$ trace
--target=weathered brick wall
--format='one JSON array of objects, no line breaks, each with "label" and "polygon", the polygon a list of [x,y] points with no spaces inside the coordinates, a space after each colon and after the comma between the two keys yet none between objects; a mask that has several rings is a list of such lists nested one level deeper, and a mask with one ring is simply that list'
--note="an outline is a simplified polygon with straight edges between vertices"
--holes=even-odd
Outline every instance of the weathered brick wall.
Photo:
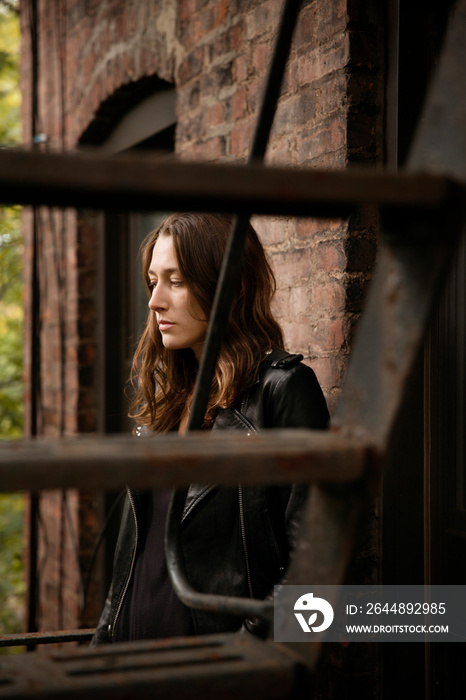
[{"label": "weathered brick wall", "polygon": [[[378,93],[380,89],[377,40],[379,28],[376,19],[346,0],[315,1],[304,3],[299,19],[267,156],[267,163],[311,167],[345,167],[353,163],[376,162],[380,155]],[[264,2],[201,2],[182,0],[180,8],[180,40],[186,53],[175,69],[179,114],[177,149],[184,158],[219,159],[246,159],[249,148],[281,6],[276,0]],[[277,218],[257,220],[257,226],[268,248],[277,275],[278,287],[275,309],[285,331],[288,349],[303,353],[313,366],[333,407],[343,378],[353,327],[359,315],[375,252],[374,236],[375,220],[367,213],[346,222]]]},{"label": "weathered brick wall", "polygon": [[[281,6],[280,0],[167,0],[70,0],[66,3],[39,1],[39,131],[47,134],[47,148],[74,149],[91,126],[104,138],[115,118],[115,95],[127,96],[138,82],[155,76],[175,86],[177,97],[176,151],[181,158],[208,160],[244,160],[247,156]],[[310,0],[303,2],[267,156],[268,163],[310,167],[342,168],[361,163],[378,163],[381,155],[381,101],[380,26],[377,2],[360,3],[355,0]],[[305,219],[262,218],[255,220],[271,257],[279,281],[275,309],[284,329],[289,350],[303,353],[315,370],[333,409],[343,378],[353,330],[360,312],[375,253],[375,217],[367,210],[344,221]],[[42,430],[48,434],[97,430],[98,309],[96,304],[98,215],[43,214],[41,227],[42,303]],[[31,63],[27,3],[23,3],[23,83],[25,90],[24,119],[25,141],[30,142],[30,95]],[[60,343],[60,315],[57,305],[57,276],[53,271],[58,253],[53,228],[67,237],[59,258],[65,290],[65,354]],[[55,626],[52,607],[59,594],[59,573],[47,573],[50,611],[43,610],[42,626]],[[75,520],[77,531],[90,540],[98,525],[91,506]],[[43,503],[44,519],[62,518],[53,499]],[[60,538],[60,527],[48,525],[49,558],[53,543]],[[61,395],[65,396],[65,423],[60,417]],[[64,384],[60,364],[65,363]]]}]

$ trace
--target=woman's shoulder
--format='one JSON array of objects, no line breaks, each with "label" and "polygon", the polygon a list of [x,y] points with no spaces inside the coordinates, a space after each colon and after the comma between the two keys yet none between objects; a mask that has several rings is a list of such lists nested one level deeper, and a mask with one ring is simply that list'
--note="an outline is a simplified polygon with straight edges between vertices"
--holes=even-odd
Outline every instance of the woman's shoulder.
[{"label": "woman's shoulder", "polygon": [[255,399],[262,403],[265,427],[310,427],[322,429],[328,425],[329,416],[324,396],[313,369],[303,362],[303,356],[299,354],[292,354],[280,349],[273,349],[262,362],[257,378]]},{"label": "woman's shoulder", "polygon": [[293,354],[281,349],[273,348],[267,355],[261,364],[257,377],[257,381],[275,387],[288,382],[293,381],[297,378],[306,382],[318,384],[316,376],[312,368],[303,362],[303,354]]},{"label": "woman's shoulder", "polygon": [[272,348],[267,354],[263,362],[266,368],[269,364],[271,369],[289,369],[300,364],[304,358],[302,354],[291,354],[284,350],[276,348]]}]

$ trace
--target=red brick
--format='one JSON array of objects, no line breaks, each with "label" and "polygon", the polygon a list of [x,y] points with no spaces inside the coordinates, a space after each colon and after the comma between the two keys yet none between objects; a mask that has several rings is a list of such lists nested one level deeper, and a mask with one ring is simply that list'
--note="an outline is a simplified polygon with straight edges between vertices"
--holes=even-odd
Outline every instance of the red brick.
[{"label": "red brick", "polygon": [[206,44],[206,48],[209,58],[209,63],[214,62],[232,52],[238,53],[242,48],[242,28],[240,24],[229,27],[225,25],[222,30],[217,32],[214,39]]},{"label": "red brick", "polygon": [[343,247],[343,243],[340,241],[326,241],[320,243],[317,247],[317,254],[316,263],[319,268],[327,272],[344,271],[346,264],[346,258]]},{"label": "red brick", "polygon": [[295,319],[303,320],[307,320],[310,309],[310,287],[309,280],[305,280],[303,283],[294,285],[289,289],[290,299],[290,304]]},{"label": "red brick", "polygon": [[346,299],[345,294],[345,290],[340,282],[336,281],[329,281],[323,284],[318,284],[313,291],[311,302],[313,306],[321,311],[326,311],[339,312],[344,311]]},{"label": "red brick", "polygon": [[317,324],[314,334],[314,349],[325,353],[338,351],[346,344],[346,326],[345,321],[341,318],[330,320],[326,319]]},{"label": "red brick", "polygon": [[345,146],[347,141],[346,124],[346,120],[342,117],[328,119],[311,129],[309,135],[300,140],[298,147],[298,154],[300,162],[305,162],[339,149]]},{"label": "red brick", "polygon": [[178,71],[178,79],[182,85],[183,84],[191,80],[200,74],[202,69],[204,51],[203,47],[199,47],[186,56]]},{"label": "red brick", "polygon": [[284,319],[281,322],[285,337],[285,345],[288,351],[294,353],[300,353],[304,355],[308,353],[311,338],[310,329],[307,323],[290,322],[290,318]]},{"label": "red brick", "polygon": [[254,123],[252,119],[245,119],[247,120],[242,120],[236,124],[230,135],[230,155],[243,156],[248,155],[252,144],[253,128],[254,130]]},{"label": "red brick", "polygon": [[220,102],[210,106],[207,110],[207,123],[210,128],[213,128],[223,123],[224,119],[223,114],[223,106]]},{"label": "red brick", "polygon": [[348,63],[350,55],[349,39],[344,34],[340,34],[330,40],[327,44],[320,46],[310,56],[305,54],[299,57],[297,71],[300,84],[304,84],[321,79],[339,70],[345,69]]},{"label": "red brick", "polygon": [[215,161],[225,156],[226,152],[226,146],[225,137],[221,136],[216,136],[218,137],[211,138],[202,143],[197,143],[192,146],[191,153],[194,159],[198,159],[204,161]]},{"label": "red brick", "polygon": [[178,119],[181,121],[184,115],[188,109],[191,110],[197,109],[199,105],[200,94],[199,81],[195,81],[177,91],[177,105]]},{"label": "red brick", "polygon": [[256,115],[258,113],[262,99],[264,89],[265,85],[264,80],[264,75],[249,82],[248,87],[248,109],[250,113]]},{"label": "red brick", "polygon": [[302,239],[311,239],[315,238],[319,235],[331,234],[333,236],[337,234],[345,235],[346,229],[346,224],[339,219],[326,219],[322,218],[306,217],[307,218],[297,218],[295,228],[297,236]]},{"label": "red brick", "polygon": [[193,16],[195,11],[196,5],[196,0],[180,0],[180,18],[183,22],[183,20],[190,20]]},{"label": "red brick", "polygon": [[247,39],[253,39],[266,33],[271,31],[274,35],[278,26],[278,21],[280,5],[272,0],[266,0],[259,3],[253,11],[249,13],[246,19]]},{"label": "red brick", "polygon": [[283,165],[288,166],[294,162],[294,155],[291,139],[287,137],[282,136],[278,139],[276,138],[272,140],[268,147],[266,157],[266,163],[273,165]]},{"label": "red brick", "polygon": [[252,58],[252,64],[254,68],[257,73],[262,73],[268,68],[271,56],[272,48],[271,39],[267,43],[263,43],[259,44],[254,48]]},{"label": "red brick", "polygon": [[276,293],[273,300],[273,310],[278,320],[282,323],[285,319],[289,319],[291,311],[290,308],[290,297],[288,289],[277,289]]},{"label": "red brick", "polygon": [[235,121],[239,120],[246,115],[247,109],[247,90],[243,87],[239,87],[231,98],[231,118]]},{"label": "red brick", "polygon": [[304,6],[299,15],[295,32],[294,42],[300,49],[309,45],[316,38],[316,28],[317,22],[316,18],[318,9],[318,4],[314,2],[305,7]]},{"label": "red brick", "polygon": [[226,20],[229,8],[228,0],[220,0],[212,9],[212,27],[215,28],[224,24]]},{"label": "red brick", "polygon": [[267,247],[279,244],[285,241],[287,236],[288,224],[287,220],[282,218],[268,218],[259,221],[255,226],[260,236],[262,243]]},{"label": "red brick", "polygon": [[314,370],[318,379],[326,394],[327,401],[332,394],[333,390],[339,389],[342,385],[346,369],[346,363],[343,356],[342,360],[334,356],[323,357],[316,356],[311,353],[309,364]]}]

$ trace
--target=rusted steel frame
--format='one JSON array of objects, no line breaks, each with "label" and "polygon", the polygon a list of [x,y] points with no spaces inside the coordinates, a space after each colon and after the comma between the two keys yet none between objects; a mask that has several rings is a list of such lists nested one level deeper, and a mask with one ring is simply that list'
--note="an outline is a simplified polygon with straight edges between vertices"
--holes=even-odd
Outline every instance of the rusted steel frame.
[{"label": "rusted steel frame", "polygon": [[[396,426],[397,418],[409,387],[409,381],[417,357],[421,349],[432,311],[448,273],[451,260],[464,228],[464,198],[454,198],[433,216],[425,215],[416,219],[410,217],[396,219],[390,212],[381,223],[390,243],[381,253],[376,275],[354,345],[346,379],[334,423],[374,441],[380,450],[384,451]],[[464,125],[466,118],[466,93],[464,86],[466,59],[466,0],[459,0],[449,26],[438,70],[428,98],[408,164],[408,170],[428,169],[466,181],[466,142]],[[401,241],[412,238],[413,226],[418,228],[415,238],[423,237],[432,241],[422,246],[402,245]]]},{"label": "rusted steel frame", "polygon": [[[301,532],[289,566],[286,582],[289,585],[326,585],[343,583],[352,554],[358,531],[362,526],[361,518],[367,501],[369,480],[360,480],[352,484],[333,486],[321,484],[312,486],[301,525]],[[319,659],[322,643],[314,642],[310,644],[296,643],[287,643],[286,646],[297,654],[311,671],[315,668]],[[295,624],[294,620],[290,619],[287,624],[292,632]],[[281,628],[280,633],[285,636],[289,630]],[[274,604],[280,606],[279,593]],[[328,597],[328,601],[333,605],[338,602]],[[334,595],[337,589],[333,588]]]},{"label": "rusted steel frame", "polygon": [[[344,426],[347,432],[367,437],[382,454],[386,449],[406,394],[409,390],[409,379],[426,333],[433,306],[438,296],[438,290],[445,277],[455,246],[442,244],[426,246],[422,248],[386,249],[380,254],[377,272],[356,337],[345,383],[334,419],[334,426]],[[460,226],[452,223],[449,228],[450,233],[454,230],[459,236]]]},{"label": "rusted steel frame", "polygon": [[277,645],[259,640],[250,635],[229,634],[155,641],[136,642],[103,646],[97,649],[71,648],[30,655],[25,665],[23,656],[3,657],[0,670],[0,699],[16,698],[42,700],[67,697],[71,700],[121,700],[128,698],[168,700],[190,700],[198,696],[205,700],[216,700],[220,697],[224,700],[283,700],[294,697],[304,679],[305,671],[292,655],[283,652]]},{"label": "rusted steel frame", "polygon": [[213,164],[167,161],[152,154],[135,154],[111,158],[94,153],[79,153],[67,154],[30,152],[15,150],[0,150],[0,198],[3,203],[31,204],[117,210],[184,210],[307,216],[344,217],[358,204],[375,204],[433,209],[447,201],[452,185],[445,177],[419,173],[385,173],[369,169],[333,171],[263,166],[258,164]]},{"label": "rusted steel frame", "polygon": [[226,485],[268,483],[273,484],[318,481],[344,483],[359,478],[364,471],[367,458],[367,447],[361,442],[324,431],[292,430],[283,430],[243,437],[232,431],[219,434],[195,433],[183,436],[167,435],[144,439],[127,436],[80,437],[76,439],[13,441],[0,443],[0,489],[4,491],[60,488],[81,488],[115,490],[129,484],[137,488],[182,487],[193,483],[218,483]]},{"label": "rusted steel frame", "polygon": [[94,633],[95,629],[79,629],[68,631],[44,632],[9,634],[0,635],[0,647],[23,646],[31,645],[76,642],[81,642],[90,641]]},{"label": "rusted steel frame", "polygon": [[[449,205],[432,215],[395,217],[390,212],[383,217],[382,226],[386,241],[390,242],[380,254],[378,268],[353,349],[347,375],[333,424],[372,443],[378,456],[379,470],[396,427],[402,405],[409,391],[410,378],[428,326],[429,317],[447,275],[451,259],[464,226],[464,204],[454,197]],[[466,119],[466,95],[464,89],[464,72],[466,64],[466,0],[459,0],[450,26],[435,83],[431,92],[409,162],[409,168],[424,169],[435,165],[435,170],[466,182],[466,144],[464,126]],[[304,535],[300,538],[290,567],[289,583],[343,584],[347,563],[362,526],[360,514],[364,512],[365,494],[371,483],[367,478],[359,484],[330,487],[322,484],[313,488],[303,525]],[[289,646],[300,655],[310,668],[315,668],[320,645],[310,644]],[[428,240],[427,245],[412,245],[418,240]]]}]

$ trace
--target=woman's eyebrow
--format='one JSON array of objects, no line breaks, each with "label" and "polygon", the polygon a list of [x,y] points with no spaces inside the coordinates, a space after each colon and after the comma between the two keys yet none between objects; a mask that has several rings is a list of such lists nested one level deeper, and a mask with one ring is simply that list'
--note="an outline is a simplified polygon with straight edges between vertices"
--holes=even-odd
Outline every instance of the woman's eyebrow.
[{"label": "woman's eyebrow", "polygon": [[[175,267],[176,268],[167,268],[162,270],[162,273],[167,274],[179,273],[179,268]],[[158,276],[157,275],[157,274],[154,270],[150,269],[148,271],[148,275]]]}]

